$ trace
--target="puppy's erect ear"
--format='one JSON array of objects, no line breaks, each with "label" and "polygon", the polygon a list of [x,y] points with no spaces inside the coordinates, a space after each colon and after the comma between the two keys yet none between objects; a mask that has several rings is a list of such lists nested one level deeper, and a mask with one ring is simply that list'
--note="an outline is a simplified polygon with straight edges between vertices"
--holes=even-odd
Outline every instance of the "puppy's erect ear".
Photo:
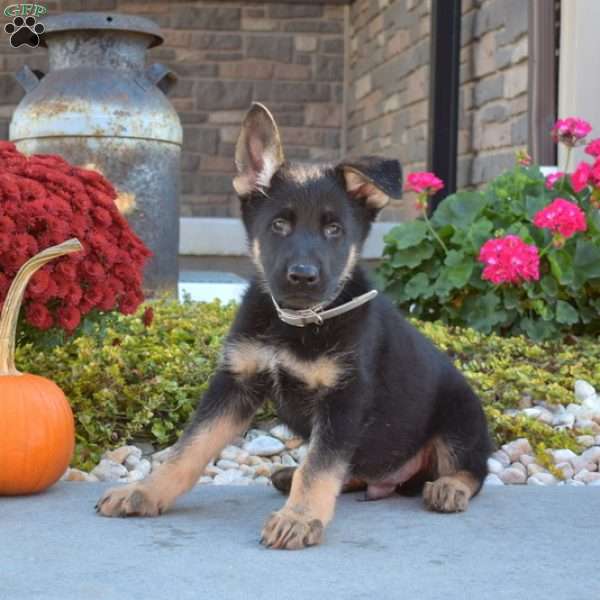
[{"label": "puppy's erect ear", "polygon": [[233,181],[234,188],[240,196],[244,196],[254,191],[269,188],[272,177],[284,161],[284,157],[278,129],[275,121],[269,110],[264,105],[254,102],[244,119],[236,146],[235,160],[238,174]]},{"label": "puppy's erect ear", "polygon": [[347,191],[351,197],[364,200],[369,208],[379,212],[392,198],[397,199],[402,196],[402,172],[400,163],[396,160],[373,156],[364,156],[356,159],[349,159],[339,164],[337,168],[343,173]]}]

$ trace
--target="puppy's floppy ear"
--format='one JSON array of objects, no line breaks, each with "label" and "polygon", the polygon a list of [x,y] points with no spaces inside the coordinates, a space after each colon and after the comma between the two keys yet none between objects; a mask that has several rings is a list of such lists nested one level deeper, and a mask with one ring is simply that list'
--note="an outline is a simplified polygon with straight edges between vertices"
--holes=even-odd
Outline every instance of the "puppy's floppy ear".
[{"label": "puppy's floppy ear", "polygon": [[392,198],[397,199],[402,196],[402,172],[400,163],[396,160],[373,156],[364,156],[356,159],[349,159],[339,164],[337,169],[343,173],[347,192],[351,197],[364,200],[369,208],[379,212]]},{"label": "puppy's floppy ear", "polygon": [[254,102],[244,119],[236,146],[235,159],[238,174],[233,181],[234,188],[239,195],[243,196],[257,190],[269,188],[272,177],[284,161],[284,157],[278,129],[275,121],[269,110],[264,105]]}]

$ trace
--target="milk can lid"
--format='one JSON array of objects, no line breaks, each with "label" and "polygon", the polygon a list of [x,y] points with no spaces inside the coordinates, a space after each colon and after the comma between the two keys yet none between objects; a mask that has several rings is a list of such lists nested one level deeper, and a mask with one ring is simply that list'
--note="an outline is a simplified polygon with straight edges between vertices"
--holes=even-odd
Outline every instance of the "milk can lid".
[{"label": "milk can lid", "polygon": [[73,12],[54,16],[44,17],[42,22],[45,28],[44,32],[41,36],[41,45],[46,46],[45,37],[51,33],[75,30],[99,30],[126,31],[147,34],[153,38],[148,47],[154,47],[160,45],[163,41],[159,26],[152,20],[142,17],[111,12]]}]

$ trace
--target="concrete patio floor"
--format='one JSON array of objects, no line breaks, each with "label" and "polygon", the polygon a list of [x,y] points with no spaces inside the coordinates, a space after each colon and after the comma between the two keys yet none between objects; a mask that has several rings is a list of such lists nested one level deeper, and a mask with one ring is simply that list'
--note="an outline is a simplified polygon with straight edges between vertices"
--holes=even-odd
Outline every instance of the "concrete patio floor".
[{"label": "concrete patio floor", "polygon": [[97,517],[92,509],[105,484],[60,483],[43,495],[0,499],[0,600],[183,599],[237,600],[404,599],[565,600],[598,600],[600,596],[600,487],[543,487],[523,486],[487,487],[468,512],[454,516],[424,512],[420,499],[395,497],[377,502],[358,503],[359,494],[342,496],[335,519],[322,546],[296,552],[267,550],[258,544],[259,532],[266,515],[281,505],[282,497],[270,487],[200,487],[179,501],[173,510],[157,519],[110,519]]}]

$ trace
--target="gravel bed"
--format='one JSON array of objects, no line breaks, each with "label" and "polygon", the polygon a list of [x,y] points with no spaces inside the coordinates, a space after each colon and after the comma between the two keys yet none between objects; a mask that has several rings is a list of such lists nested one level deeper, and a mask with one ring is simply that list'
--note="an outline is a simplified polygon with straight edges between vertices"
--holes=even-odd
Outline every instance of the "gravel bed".
[{"label": "gravel bed", "polygon": [[[488,474],[485,485],[525,484],[530,485],[585,485],[600,486],[600,397],[589,383],[580,380],[575,383],[575,401],[567,406],[553,406],[543,402],[522,410],[508,410],[507,414],[521,413],[550,425],[557,430],[568,429],[585,432],[576,438],[584,449],[579,455],[568,449],[549,449],[554,468],[552,472],[538,461],[527,438],[518,439],[504,445],[488,459]],[[307,442],[294,435],[284,424],[278,424],[267,430],[252,429],[222,450],[219,457],[209,464],[198,481],[198,485],[271,485],[271,475],[280,468],[299,465],[307,451]],[[106,481],[127,483],[141,480],[170,456],[170,448],[158,452],[145,454],[140,447],[129,445],[105,452],[99,464],[89,473],[69,467],[61,479],[69,481]]]}]

